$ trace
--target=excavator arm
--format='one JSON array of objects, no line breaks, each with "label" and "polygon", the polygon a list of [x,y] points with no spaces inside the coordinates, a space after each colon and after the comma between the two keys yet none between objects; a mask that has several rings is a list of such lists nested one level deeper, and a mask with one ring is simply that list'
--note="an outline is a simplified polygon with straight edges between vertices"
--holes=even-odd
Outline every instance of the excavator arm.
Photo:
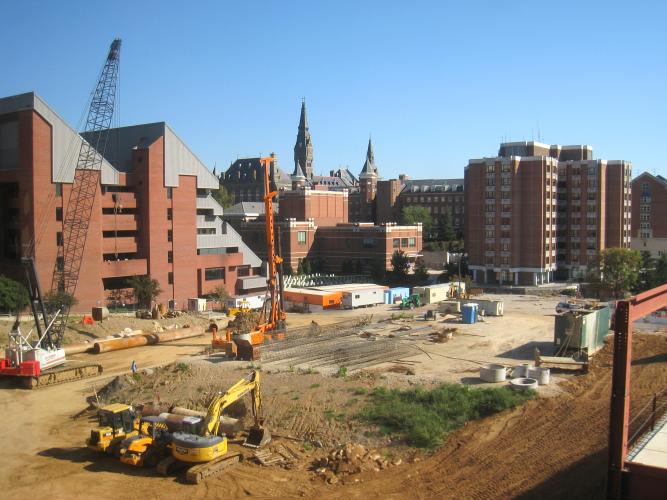
[{"label": "excavator arm", "polygon": [[224,393],[214,397],[209,405],[205,419],[203,423],[202,432],[203,436],[214,436],[218,434],[220,422],[220,417],[223,411],[232,404],[237,401],[250,392],[252,392],[252,399],[253,405],[252,410],[255,423],[255,427],[260,425],[261,405],[260,382],[260,372],[256,370],[235,384]]}]

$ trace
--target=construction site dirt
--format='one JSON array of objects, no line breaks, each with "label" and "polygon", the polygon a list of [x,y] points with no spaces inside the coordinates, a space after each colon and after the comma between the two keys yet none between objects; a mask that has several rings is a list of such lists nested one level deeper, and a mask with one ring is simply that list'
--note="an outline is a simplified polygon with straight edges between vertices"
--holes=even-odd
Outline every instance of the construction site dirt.
[{"label": "construction site dirt", "polygon": [[[161,478],[151,469],[128,468],[111,457],[97,456],[83,445],[92,423],[86,400],[98,390],[101,398],[137,404],[153,400],[203,409],[211,392],[241,378],[251,366],[246,362],[232,362],[200,355],[210,338],[203,337],[101,354],[94,358],[104,366],[104,378],[84,380],[32,392],[4,386],[0,394],[0,403],[13,417],[2,422],[4,453],[0,455],[0,467],[5,471],[0,483],[5,499],[40,495],[55,498],[112,498],[120,493],[127,498],[207,498],[248,496],[271,497],[478,498],[533,497],[556,498],[603,498],[610,395],[611,353],[609,344],[594,357],[588,374],[556,374],[550,385],[540,389],[540,396],[518,408],[473,422],[449,435],[442,447],[431,453],[419,452],[372,432],[353,416],[373,387],[432,386],[444,381],[479,384],[479,363],[494,362],[512,365],[531,360],[533,347],[546,347],[553,339],[553,310],[558,298],[506,297],[506,315],[473,325],[460,325],[438,319],[429,329],[457,328],[450,340],[439,341],[426,330],[424,320],[375,321],[397,313],[388,307],[356,313],[293,315],[295,327],[354,320],[374,312],[374,320],[362,328],[371,344],[406,335],[395,358],[381,358],[343,376],[335,376],[336,360],[324,362],[312,353],[298,358],[277,356],[262,362],[264,401],[267,423],[276,438],[259,462],[251,459],[198,485],[186,485],[179,477]],[[664,332],[637,334],[633,350],[632,407],[639,407],[667,384],[667,337]],[[132,360],[153,373],[135,378],[127,376]],[[318,468],[347,471],[334,477]],[[104,391],[103,387],[119,376],[114,388]],[[89,359],[95,355],[76,355],[76,359]]]}]

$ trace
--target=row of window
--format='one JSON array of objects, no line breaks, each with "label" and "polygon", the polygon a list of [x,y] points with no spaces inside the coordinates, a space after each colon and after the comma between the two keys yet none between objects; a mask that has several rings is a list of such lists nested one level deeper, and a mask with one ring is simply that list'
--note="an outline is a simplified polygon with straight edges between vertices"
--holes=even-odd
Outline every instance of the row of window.
[{"label": "row of window", "polygon": [[415,247],[416,245],[416,238],[414,237],[411,237],[407,238],[393,238],[392,245],[394,249],[397,249],[401,247]]}]

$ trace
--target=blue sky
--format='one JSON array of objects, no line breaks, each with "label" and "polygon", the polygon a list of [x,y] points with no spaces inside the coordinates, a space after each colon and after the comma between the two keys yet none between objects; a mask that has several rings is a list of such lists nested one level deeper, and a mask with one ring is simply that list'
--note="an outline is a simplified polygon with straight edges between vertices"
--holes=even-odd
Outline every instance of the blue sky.
[{"label": "blue sky", "polygon": [[277,152],[281,167],[291,173],[301,97],[306,97],[317,173],[347,165],[357,174],[363,165],[368,135],[372,134],[380,174],[387,179],[406,172],[413,177],[460,177],[469,158],[495,155],[501,140],[538,140],[563,144],[584,143],[592,145],[597,158],[632,160],[636,174],[646,170],[667,175],[664,158],[666,101],[667,4],[663,2],[476,1],[464,2],[325,1],[197,2],[43,2],[2,0],[3,28],[0,32],[0,97],[34,89],[72,125],[77,125],[112,38],[122,37],[119,125],[166,120],[209,167],[226,168],[235,158]]}]

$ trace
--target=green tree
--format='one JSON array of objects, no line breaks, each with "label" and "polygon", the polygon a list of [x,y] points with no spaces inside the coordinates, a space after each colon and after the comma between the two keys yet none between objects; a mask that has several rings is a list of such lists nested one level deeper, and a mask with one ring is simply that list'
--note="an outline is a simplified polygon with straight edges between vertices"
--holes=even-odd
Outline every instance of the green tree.
[{"label": "green tree", "polygon": [[642,264],[637,285],[638,290],[641,291],[648,290],[654,286],[654,271],[655,263],[649,251],[641,251]]},{"label": "green tree", "polygon": [[659,258],[655,260],[654,269],[652,273],[651,287],[655,287],[660,286],[667,283],[667,254],[663,253]]},{"label": "green tree", "polygon": [[64,291],[59,291],[55,292],[50,292],[45,295],[44,300],[48,307],[51,312],[69,310],[70,308],[78,303],[78,300],[72,295]]},{"label": "green tree", "polygon": [[424,235],[429,235],[433,224],[432,216],[427,208],[422,206],[410,206],[402,208],[401,219],[402,224],[407,225],[414,225],[417,223],[422,223],[422,230]]},{"label": "green tree", "polygon": [[400,250],[396,250],[392,255],[391,261],[392,269],[392,277],[395,281],[399,282],[403,282],[407,281],[408,273],[410,267],[409,260],[407,256],[404,252]]},{"label": "green tree", "polygon": [[216,300],[220,303],[220,307],[224,309],[225,307],[225,301],[231,296],[227,290],[223,285],[220,285],[215,287],[212,294],[215,300]]},{"label": "green tree", "polygon": [[28,294],[26,288],[18,282],[0,275],[0,309],[9,312],[14,313],[24,308],[29,302]]},{"label": "green tree", "polygon": [[233,205],[233,198],[224,185],[220,184],[218,190],[212,192],[214,198],[223,208],[227,208]]},{"label": "green tree", "polygon": [[423,259],[419,258],[417,261],[415,266],[413,279],[414,285],[419,286],[427,285],[430,281],[430,277],[426,266]]},{"label": "green tree", "polygon": [[451,209],[447,208],[444,215],[439,219],[439,225],[438,229],[440,237],[442,240],[450,242],[456,239],[456,233],[454,229],[452,216]]},{"label": "green tree", "polygon": [[588,266],[588,280],[595,285],[601,290],[610,292],[616,298],[620,298],[626,293],[634,289],[638,281],[640,272],[642,265],[642,257],[639,251],[624,248],[608,248],[600,253]]},{"label": "green tree", "polygon": [[143,275],[141,276],[134,276],[128,280],[129,285],[133,290],[134,295],[139,305],[143,307],[150,308],[152,301],[163,292],[157,280],[153,279],[148,275]]}]

